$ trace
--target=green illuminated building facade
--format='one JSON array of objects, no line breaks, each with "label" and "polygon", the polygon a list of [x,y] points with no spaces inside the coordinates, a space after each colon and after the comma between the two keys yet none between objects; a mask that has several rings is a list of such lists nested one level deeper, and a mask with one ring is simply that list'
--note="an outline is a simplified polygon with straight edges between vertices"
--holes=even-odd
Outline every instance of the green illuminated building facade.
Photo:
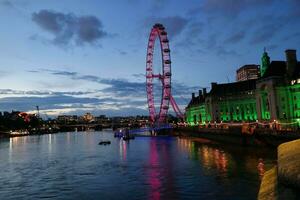
[{"label": "green illuminated building facade", "polygon": [[192,98],[187,108],[186,109],[186,120],[190,125],[205,124],[206,122],[210,122],[212,119],[212,117],[209,102],[207,101],[208,102],[205,101],[207,96],[206,88],[205,90],[204,88],[202,93],[202,90],[199,90],[199,94],[197,98],[193,92],[192,97]]},{"label": "green illuminated building facade", "polygon": [[285,126],[296,126],[300,127],[300,64],[297,60],[295,50],[286,50],[286,61],[274,61],[270,62],[270,58],[265,50],[263,54],[259,78],[244,81],[222,84],[212,83],[210,92],[207,93],[206,90],[200,91],[197,97],[193,94],[190,102],[186,108],[186,122],[191,125],[195,125],[219,122],[253,122],[257,121],[264,122],[276,122]]}]

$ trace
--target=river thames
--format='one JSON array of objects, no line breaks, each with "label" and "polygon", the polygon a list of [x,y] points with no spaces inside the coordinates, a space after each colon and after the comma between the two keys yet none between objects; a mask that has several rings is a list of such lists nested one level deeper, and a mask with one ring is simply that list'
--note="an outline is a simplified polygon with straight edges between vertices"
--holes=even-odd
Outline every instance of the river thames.
[{"label": "river thames", "polygon": [[[256,199],[262,174],[272,167],[276,159],[276,149],[248,148],[231,145],[223,145],[200,139],[196,140],[172,137],[137,137],[129,142],[124,141],[114,138],[111,130],[105,130],[101,132],[61,133],[49,135],[17,137],[0,140],[0,199],[121,199]],[[111,144],[104,146],[98,145],[98,142],[103,139],[111,140]]]}]

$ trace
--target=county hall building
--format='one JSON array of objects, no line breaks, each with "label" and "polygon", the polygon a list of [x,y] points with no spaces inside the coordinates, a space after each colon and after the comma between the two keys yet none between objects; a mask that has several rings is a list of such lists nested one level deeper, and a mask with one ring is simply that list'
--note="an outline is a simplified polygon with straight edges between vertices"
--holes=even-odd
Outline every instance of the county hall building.
[{"label": "county hall building", "polygon": [[186,108],[186,122],[190,125],[203,125],[215,123],[236,123],[247,122],[276,123],[282,126],[293,126],[300,127],[300,62],[297,61],[296,50],[285,50],[286,61],[272,61],[265,50],[262,56],[260,68],[258,65],[246,65],[237,70],[237,82],[223,84],[211,83],[211,89],[208,93],[206,89],[200,90],[198,95],[192,94],[192,98]]}]

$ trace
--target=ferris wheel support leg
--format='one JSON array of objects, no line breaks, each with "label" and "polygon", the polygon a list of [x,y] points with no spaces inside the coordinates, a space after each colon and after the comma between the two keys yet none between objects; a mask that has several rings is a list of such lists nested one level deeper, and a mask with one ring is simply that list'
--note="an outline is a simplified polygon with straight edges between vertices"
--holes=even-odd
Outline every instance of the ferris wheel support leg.
[{"label": "ferris wheel support leg", "polygon": [[172,107],[175,112],[177,116],[178,117],[182,119],[184,119],[184,116],[180,110],[175,100],[171,94],[170,97],[170,102],[172,106]]}]

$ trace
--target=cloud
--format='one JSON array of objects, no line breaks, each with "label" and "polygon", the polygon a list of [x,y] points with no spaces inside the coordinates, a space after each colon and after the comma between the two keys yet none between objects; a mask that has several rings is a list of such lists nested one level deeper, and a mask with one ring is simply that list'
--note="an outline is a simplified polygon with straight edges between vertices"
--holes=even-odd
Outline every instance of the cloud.
[{"label": "cloud", "polygon": [[24,110],[26,111],[36,106],[36,105],[40,105],[41,109],[45,108],[43,107],[52,108],[55,104],[55,107],[60,107],[57,105],[64,104],[71,104],[82,103],[80,104],[89,103],[94,103],[99,101],[99,99],[93,98],[82,98],[77,96],[89,93],[87,92],[63,92],[41,91],[26,91],[6,89],[0,89],[0,110],[7,110],[11,109],[18,110]]},{"label": "cloud", "polygon": [[175,53],[180,52],[181,52],[186,55],[187,55],[186,52],[189,52],[189,55],[196,53],[195,47],[198,47],[202,45],[205,41],[201,39],[201,34],[203,31],[203,27],[201,26],[196,26],[196,24],[200,25],[202,23],[192,23],[194,24],[189,24],[185,31],[184,30],[183,38],[182,36],[179,40],[175,41],[174,49],[176,49]]},{"label": "cloud", "polygon": [[151,10],[157,12],[160,10],[161,10],[167,6],[169,4],[166,4],[170,1],[168,0],[152,0],[151,3],[152,1],[152,6]]},{"label": "cloud", "polygon": [[[82,46],[86,44],[93,45],[99,45],[99,41],[104,38],[108,36],[108,34],[103,28],[102,22],[98,18],[94,16],[77,16],[72,13],[67,13],[67,14],[50,10],[41,10],[32,14],[32,21],[34,22],[41,28],[55,37],[50,41],[54,44],[60,46],[64,46],[72,44],[75,45]],[[33,37],[33,39],[37,37]]]},{"label": "cloud", "polygon": [[209,15],[220,14],[224,16],[230,17],[234,17],[241,13],[241,12],[246,10],[250,8],[256,8],[260,6],[269,6],[274,0],[224,0],[205,0],[202,5],[201,9],[205,12],[209,14]]},{"label": "cloud", "polygon": [[84,109],[88,110],[92,108],[95,108],[95,106],[103,106],[106,104],[104,100],[99,99],[95,98],[84,98],[74,97],[66,95],[51,95],[53,96],[41,97],[36,97],[38,96],[30,97],[10,97],[0,98],[0,109],[3,110],[13,110],[26,111],[26,112],[30,111],[35,110],[35,106],[38,105],[42,113],[44,113],[44,110],[61,110],[62,113],[64,110],[72,108],[72,110],[80,109]]},{"label": "cloud", "polygon": [[157,23],[161,23],[162,24],[166,27],[168,34],[169,39],[171,39],[175,37],[181,33],[186,27],[189,21],[185,18],[180,16],[171,16],[167,17],[148,17],[144,22],[145,27],[150,27]]},{"label": "cloud", "polygon": [[34,73],[38,73],[40,71],[36,70],[27,70],[27,72]]},{"label": "cloud", "polygon": [[40,69],[40,72],[44,72],[49,73],[53,75],[64,76],[74,80],[80,80],[98,83],[107,86],[101,91],[110,93],[119,96],[135,96],[140,95],[145,93],[145,84],[142,82],[131,82],[125,79],[112,79],[104,78],[93,75],[87,75],[79,74],[78,72],[62,71],[56,70]]},{"label": "cloud", "polygon": [[109,85],[110,86],[102,90],[105,92],[111,92],[119,96],[137,96],[144,97],[145,93],[146,95],[145,88],[145,83],[143,82],[130,82],[124,79],[102,79],[101,83]]},{"label": "cloud", "polygon": [[128,54],[128,52],[123,50],[117,49],[117,52],[121,55],[123,56]]},{"label": "cloud", "polygon": [[11,1],[7,0],[2,0],[1,2],[0,0],[0,5],[4,6],[5,7],[13,7],[13,3]]},{"label": "cloud", "polygon": [[[92,91],[83,91],[75,93],[69,92],[51,92],[47,91],[43,92],[31,91],[18,91],[10,90],[2,91],[2,96],[0,91],[0,96],[10,97],[13,96],[17,99],[6,99],[6,101],[12,102],[19,98],[26,97],[33,94],[32,99],[23,98],[24,102],[28,100],[28,104],[24,104],[25,107],[21,107],[21,105],[12,103],[11,105],[17,108],[23,108],[31,106],[34,104],[41,105],[45,105],[45,107],[40,106],[41,109],[48,110],[47,112],[51,112],[51,109],[55,109],[55,113],[66,113],[83,112],[85,108],[93,112],[105,111],[107,114],[111,110],[113,110],[115,114],[129,114],[124,112],[132,109],[132,113],[147,114],[147,108],[146,87],[144,81],[139,82],[129,81],[125,79],[112,79],[104,78],[93,75],[86,75],[75,72],[55,70],[40,69],[38,73],[47,73],[56,76],[63,76],[75,80],[82,80],[101,84],[106,86],[104,88]],[[182,108],[186,106],[192,92],[197,91],[197,87],[191,87],[184,84],[172,81],[173,87],[172,89],[174,97],[178,100],[179,104]],[[133,74],[132,76],[138,79],[142,77],[144,78],[144,74]],[[2,108],[10,105],[8,104],[2,104]],[[161,86],[157,83],[155,87],[159,88]],[[159,90],[156,94],[160,94],[161,90]],[[32,73],[37,73],[35,69]],[[156,101],[160,100],[157,96]],[[50,106],[54,104],[54,108]],[[0,106],[1,104],[1,97],[0,99]]]},{"label": "cloud", "polygon": [[232,50],[228,50],[225,48],[221,46],[218,46],[216,49],[216,54],[219,56],[227,57],[230,56],[239,56],[239,55],[236,51]]},{"label": "cloud", "polygon": [[300,1],[298,0],[288,0],[289,4],[290,2],[291,16],[295,17],[299,17],[300,15]]},{"label": "cloud", "polygon": [[60,75],[71,76],[75,76],[79,73],[75,72],[61,71],[52,71],[52,74],[55,75]]},{"label": "cloud", "polygon": [[145,80],[145,74],[143,73],[136,73],[138,74],[133,74],[131,75],[135,78],[139,78],[137,79],[141,78],[144,78]]},{"label": "cloud", "polygon": [[0,78],[5,77],[10,74],[9,73],[9,72],[1,70],[0,71]]},{"label": "cloud", "polygon": [[270,20],[270,22],[268,23],[264,23],[257,27],[254,33],[250,42],[253,44],[265,43],[269,41],[277,34],[281,31],[283,27],[287,25],[285,19],[280,19],[280,18],[276,20]]},{"label": "cloud", "polygon": [[[146,94],[146,90],[144,81],[138,82],[131,81],[124,79],[109,79],[91,75],[87,75],[72,71],[40,69],[38,70],[28,70],[27,73],[46,73],[55,76],[61,76],[75,80],[80,80],[102,84],[107,86],[101,89],[74,92],[60,91],[44,91],[32,90],[27,91],[7,89],[0,89],[0,110],[18,110],[28,112],[35,112],[35,106],[38,105],[42,115],[55,116],[62,114],[82,114],[86,112],[91,112],[96,115],[105,114],[111,116],[132,114],[147,115],[148,113]],[[173,85],[172,92],[174,97],[182,109],[186,106],[190,98],[191,92],[197,91],[197,87],[191,87],[173,80]],[[133,74],[132,77],[144,78],[144,74]],[[155,94],[160,94],[161,90],[160,90]],[[157,104],[159,99],[157,96],[156,102]],[[159,86],[158,82],[154,87]],[[173,113],[172,108],[169,113]]]},{"label": "cloud", "polygon": [[242,30],[238,32],[234,34],[233,34],[225,40],[225,43],[230,44],[234,44],[239,42],[243,39],[245,38],[246,32],[245,30]]},{"label": "cloud", "polygon": [[[0,110],[8,111],[12,110],[16,110],[30,112],[35,112],[35,106],[38,105],[42,114],[46,114],[52,116],[60,114],[83,113],[88,111],[99,114],[105,112],[105,114],[111,115],[111,111],[115,111],[113,113],[117,115],[126,115],[130,112],[124,112],[124,109],[127,110],[131,108],[134,110],[139,110],[139,114],[143,110],[144,114],[146,114],[146,105],[145,100],[132,99],[109,97],[102,96],[100,91],[88,92],[53,92],[49,91],[45,92],[41,91],[20,91],[8,89],[0,89]],[[95,97],[84,97],[83,94],[91,94]]]},{"label": "cloud", "polygon": [[188,29],[188,32],[187,33],[189,37],[196,37],[200,35],[204,30],[205,24],[203,22],[197,21],[196,22],[190,23],[187,29]]},{"label": "cloud", "polygon": [[[289,40],[290,37],[298,37],[299,28],[299,21],[296,13],[300,14],[300,0],[289,0],[285,2],[277,0],[242,0],[238,1],[234,0],[205,0],[197,7],[192,9],[187,15],[190,19],[186,29],[184,31],[184,37],[180,37],[178,41],[174,44],[178,47],[178,51],[185,55],[188,50],[193,58],[196,54],[200,49],[202,56],[209,54],[215,54],[215,56],[241,56],[247,56],[245,50],[240,48],[243,41],[252,47],[262,46],[271,46],[274,50],[274,44],[279,44],[283,42],[282,40]],[[194,27],[199,27],[194,31],[190,31]],[[235,49],[240,49],[238,53]],[[193,25],[198,23],[198,25]]]},{"label": "cloud", "polygon": [[296,32],[291,34],[290,34],[284,37],[283,36],[283,41],[285,41],[297,38],[300,39],[300,32]]},{"label": "cloud", "polygon": [[275,44],[270,44],[272,45],[267,45],[266,48],[268,50],[274,50],[278,48],[279,46]]},{"label": "cloud", "polygon": [[[84,91],[70,92],[65,91],[61,92],[45,91],[32,90],[26,91],[20,90],[4,89],[0,89],[0,98],[6,97],[9,96],[14,96],[23,97],[30,96],[41,97],[57,95],[65,95],[76,96],[89,94],[92,92],[88,91]],[[38,73],[36,72],[31,72],[34,73]]]},{"label": "cloud", "polygon": [[[113,94],[118,97],[140,97],[144,98],[146,95],[146,88],[145,83],[144,81],[140,82],[136,82],[130,81],[126,79],[112,79],[104,78],[93,75],[83,75],[76,72],[63,71],[55,70],[45,70],[53,75],[57,75],[64,76],[68,77],[74,80],[83,80],[97,83],[106,85],[107,87],[101,89],[102,92],[109,93]],[[173,87],[175,90],[184,95],[188,93],[189,95],[191,91],[195,89],[195,87],[188,86],[181,83],[175,82],[177,81],[172,81]],[[134,77],[139,78],[144,77],[144,74],[133,74]]]}]

